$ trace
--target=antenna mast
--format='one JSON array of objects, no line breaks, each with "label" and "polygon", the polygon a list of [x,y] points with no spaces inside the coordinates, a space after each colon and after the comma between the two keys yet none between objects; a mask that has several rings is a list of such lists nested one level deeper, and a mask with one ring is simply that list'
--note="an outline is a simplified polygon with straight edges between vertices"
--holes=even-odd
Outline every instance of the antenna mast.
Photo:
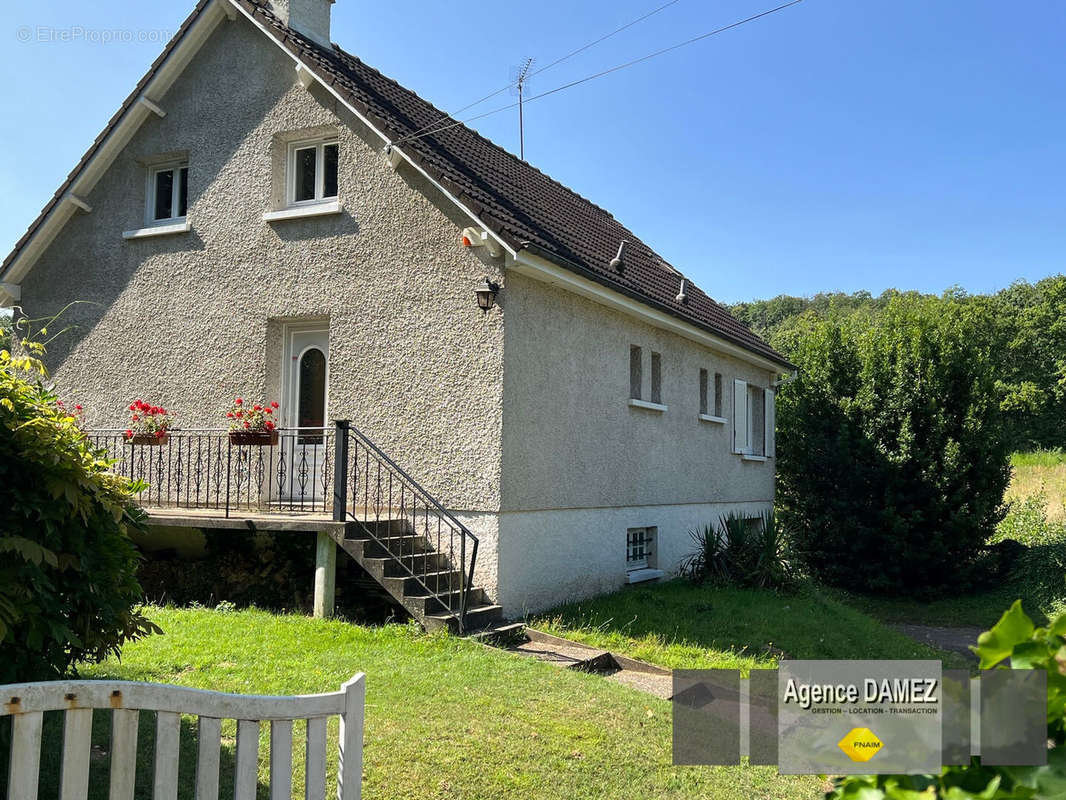
[{"label": "antenna mast", "polygon": [[534,59],[531,57],[526,59],[522,66],[518,69],[517,76],[515,80],[515,87],[518,93],[519,120],[520,136],[520,158],[524,161],[524,122],[523,93],[524,87],[529,75]]}]

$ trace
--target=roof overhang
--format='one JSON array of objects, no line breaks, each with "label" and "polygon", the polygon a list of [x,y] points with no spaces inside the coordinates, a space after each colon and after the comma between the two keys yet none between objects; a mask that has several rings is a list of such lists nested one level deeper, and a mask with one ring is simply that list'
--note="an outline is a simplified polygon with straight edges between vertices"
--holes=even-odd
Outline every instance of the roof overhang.
[{"label": "roof overhang", "polygon": [[10,255],[0,273],[0,306],[7,307],[18,301],[18,286],[75,212],[90,213],[91,209],[84,200],[144,122],[158,113],[151,98],[161,98],[178,78],[222,20],[237,18],[230,0],[210,0],[204,7],[190,17],[183,26],[183,31],[168,47],[169,52],[153,67],[124,104],[117,117],[100,136]]},{"label": "roof overhang", "polygon": [[740,359],[775,373],[795,371],[795,366],[787,362],[777,362],[729,340],[650,305],[648,299],[637,299],[578,274],[579,265],[560,266],[554,259],[538,253],[539,248],[531,245],[519,251],[510,269],[518,273],[562,288],[638,319],[657,328],[669,331],[720,353]]}]

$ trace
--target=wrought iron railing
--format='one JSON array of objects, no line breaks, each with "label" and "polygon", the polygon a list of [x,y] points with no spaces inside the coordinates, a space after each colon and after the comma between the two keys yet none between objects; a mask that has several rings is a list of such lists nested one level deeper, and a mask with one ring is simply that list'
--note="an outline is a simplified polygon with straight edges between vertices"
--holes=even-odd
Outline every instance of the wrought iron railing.
[{"label": "wrought iron railing", "polygon": [[227,517],[236,511],[332,513],[334,521],[356,521],[399,567],[403,577],[414,580],[434,607],[426,611],[456,615],[462,627],[469,602],[479,544],[473,533],[359,430],[342,420],[330,428],[279,428],[276,443],[251,444],[234,441],[225,429],[172,429],[165,440],[149,444],[129,443],[121,430],[92,430],[86,435],[115,462],[114,471],[146,485],[136,499],[142,507],[219,510]]},{"label": "wrought iron railing", "polygon": [[462,629],[465,623],[479,544],[477,537],[418,483],[361,432],[346,421],[337,421],[335,441],[334,518],[360,521],[367,535],[384,549],[401,568],[404,577],[414,580],[443,613],[455,614]]},{"label": "wrought iron railing", "polygon": [[165,440],[150,444],[129,443],[120,430],[91,430],[88,438],[115,460],[115,472],[147,484],[137,499],[140,505],[153,508],[208,509],[224,511],[227,517],[232,510],[329,513],[332,505],[334,434],[331,428],[291,428],[278,430],[276,441],[257,444],[231,441],[228,431],[215,429],[172,429]]}]

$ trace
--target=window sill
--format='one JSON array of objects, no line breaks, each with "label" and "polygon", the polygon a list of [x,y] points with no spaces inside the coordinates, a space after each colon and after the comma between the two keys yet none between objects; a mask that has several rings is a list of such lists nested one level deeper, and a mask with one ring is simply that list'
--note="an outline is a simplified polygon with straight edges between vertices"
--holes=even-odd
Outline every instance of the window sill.
[{"label": "window sill", "polygon": [[191,230],[191,226],[190,222],[186,220],[176,222],[152,226],[134,230],[127,231],[122,234],[123,238],[127,240],[183,233],[187,233]]},{"label": "window sill", "polygon": [[766,456],[750,454],[740,454],[743,461],[747,461],[758,462],[764,462],[768,460]]},{"label": "window sill", "polygon": [[263,220],[269,222],[337,214],[341,213],[343,209],[339,200],[332,201],[288,208],[264,213]]},{"label": "window sill", "polygon": [[727,418],[711,415],[701,413],[699,416],[699,420],[704,422],[720,424],[724,424],[728,422]]},{"label": "window sill", "polygon": [[639,399],[629,398],[628,403],[629,407],[639,408],[659,413],[667,411],[667,406],[662,404],[645,401]]},{"label": "window sill", "polygon": [[664,577],[665,573],[663,570],[646,568],[627,572],[626,581],[629,584],[633,584],[658,579]]}]

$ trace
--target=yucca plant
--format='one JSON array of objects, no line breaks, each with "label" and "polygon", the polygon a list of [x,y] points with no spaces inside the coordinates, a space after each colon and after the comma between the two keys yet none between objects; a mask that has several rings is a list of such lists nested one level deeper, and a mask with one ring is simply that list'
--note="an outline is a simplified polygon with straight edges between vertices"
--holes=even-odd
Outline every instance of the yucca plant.
[{"label": "yucca plant", "polygon": [[775,513],[771,510],[757,518],[745,517],[733,512],[720,518],[717,525],[709,523],[690,532],[695,550],[681,563],[680,574],[696,583],[710,581],[715,583],[776,589],[789,588],[794,578],[787,547],[787,539]]}]

